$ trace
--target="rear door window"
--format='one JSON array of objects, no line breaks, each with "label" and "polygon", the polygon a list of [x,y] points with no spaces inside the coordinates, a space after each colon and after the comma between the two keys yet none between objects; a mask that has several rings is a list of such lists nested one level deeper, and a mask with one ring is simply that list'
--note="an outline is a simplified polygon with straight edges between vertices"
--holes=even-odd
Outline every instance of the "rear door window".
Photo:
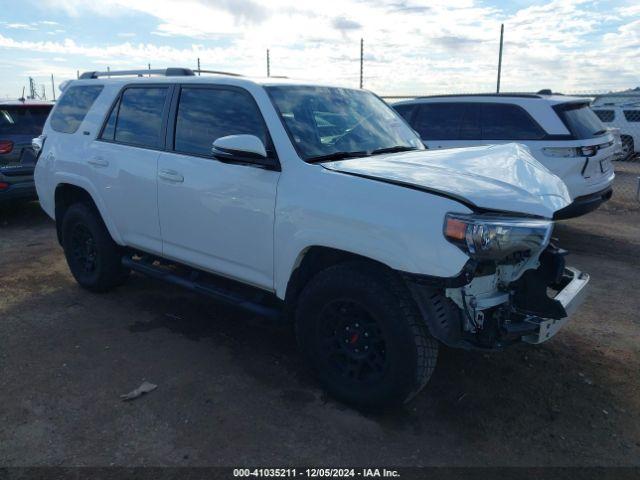
[{"label": "rear door window", "polygon": [[417,107],[417,104],[403,104],[399,105],[394,105],[393,107],[406,121],[411,123],[413,114]]},{"label": "rear door window", "polygon": [[47,105],[39,106],[20,106],[22,105],[10,106],[0,105],[0,135],[29,135],[36,136],[41,133],[47,117],[52,107]]},{"label": "rear door window", "polygon": [[623,112],[626,120],[629,122],[640,122],[640,110],[624,110]]},{"label": "rear door window", "polygon": [[420,135],[423,140],[458,140],[461,125],[465,112],[466,104],[462,103],[443,103],[435,103],[421,104],[416,114],[413,122],[413,127]]},{"label": "rear door window", "polygon": [[114,107],[108,119],[102,134],[101,138],[131,145],[145,147],[158,148],[162,147],[164,142],[162,137],[163,127],[163,114],[168,96],[169,87],[131,87],[124,90],[118,102]]},{"label": "rear door window", "polygon": [[596,137],[606,133],[606,129],[602,122],[588,105],[588,103],[566,103],[555,106],[554,109],[558,114],[568,129],[575,138],[580,139],[587,139]]},{"label": "rear door window", "polygon": [[101,85],[82,85],[68,87],[57,103],[55,108],[52,114],[50,124],[53,129],[58,132],[71,134],[76,132],[91,107],[103,88]]},{"label": "rear door window", "polygon": [[484,103],[482,107],[481,119],[482,135],[482,140],[535,140],[542,139],[545,135],[544,131],[530,116],[524,109],[516,105],[492,103]]},{"label": "rear door window", "polygon": [[269,145],[267,131],[261,114],[253,98],[246,92],[234,89],[212,88],[182,87],[176,119],[174,148],[177,152],[200,155],[211,156],[212,144],[216,139],[230,135],[247,134],[257,136],[269,150]]}]

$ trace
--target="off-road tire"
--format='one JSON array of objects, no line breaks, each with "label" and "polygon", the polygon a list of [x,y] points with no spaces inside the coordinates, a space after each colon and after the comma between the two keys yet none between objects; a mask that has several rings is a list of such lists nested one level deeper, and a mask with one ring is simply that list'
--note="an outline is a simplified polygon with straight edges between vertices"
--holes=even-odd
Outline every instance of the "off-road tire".
[{"label": "off-road tire", "polygon": [[[436,364],[438,349],[438,342],[431,337],[412,297],[399,275],[386,267],[364,261],[355,261],[332,266],[322,271],[312,278],[301,293],[296,310],[296,332],[299,348],[324,387],[333,397],[359,408],[370,409],[379,409],[408,402],[425,386],[432,374]],[[370,378],[349,378],[353,373],[339,371],[339,360],[331,361],[330,356],[337,357],[344,354],[340,350],[352,345],[349,336],[344,339],[346,346],[341,345],[342,339],[334,341],[333,332],[342,331],[342,327],[333,329],[335,315],[327,315],[325,310],[337,302],[349,302],[364,307],[365,312],[355,310],[359,319],[366,312],[377,326],[384,345],[382,352],[384,366],[378,378],[373,375],[373,367],[363,366]],[[332,355],[324,352],[328,349],[332,349]],[[347,318],[352,313],[348,309]]]},{"label": "off-road tire", "polygon": [[124,283],[130,271],[121,265],[122,254],[121,249],[112,239],[98,212],[91,206],[84,203],[75,203],[66,210],[62,223],[62,244],[67,262],[73,276],[81,287],[94,292],[105,292]]}]

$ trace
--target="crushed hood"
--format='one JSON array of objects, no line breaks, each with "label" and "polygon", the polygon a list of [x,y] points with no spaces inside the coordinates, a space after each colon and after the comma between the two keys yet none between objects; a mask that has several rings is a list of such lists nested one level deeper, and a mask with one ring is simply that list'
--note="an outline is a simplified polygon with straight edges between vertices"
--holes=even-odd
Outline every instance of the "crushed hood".
[{"label": "crushed hood", "polygon": [[471,206],[486,210],[505,211],[552,218],[554,213],[571,203],[571,198],[563,181],[532,157],[527,148],[518,144],[509,144],[439,150],[423,150],[350,159],[323,163],[323,167],[330,170],[426,190],[453,198]]}]

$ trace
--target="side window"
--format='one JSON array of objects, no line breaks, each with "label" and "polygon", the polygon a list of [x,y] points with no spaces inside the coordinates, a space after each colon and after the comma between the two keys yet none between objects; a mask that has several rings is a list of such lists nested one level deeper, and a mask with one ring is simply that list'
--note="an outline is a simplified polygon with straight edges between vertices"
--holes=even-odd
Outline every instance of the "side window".
[{"label": "side window", "polygon": [[607,122],[605,123],[613,122],[615,118],[615,114],[614,110],[593,110],[593,111],[598,117],[602,122]]},{"label": "side window", "polygon": [[523,109],[515,105],[503,104],[488,104],[483,104],[481,117],[482,135],[482,140],[534,140],[543,138],[545,133],[530,117]]},{"label": "side window", "polygon": [[411,122],[412,117],[415,110],[417,106],[416,104],[404,104],[392,106],[407,122]]},{"label": "side window", "polygon": [[624,110],[623,112],[626,120],[629,122],[640,122],[640,110]]},{"label": "side window", "polygon": [[244,92],[230,89],[212,89],[184,87],[181,90],[176,119],[174,150],[179,152],[210,156],[213,142],[218,138],[230,135],[245,134],[254,135],[261,139],[267,149],[269,149],[268,136],[260,111],[250,95]]},{"label": "side window", "polygon": [[482,105],[481,103],[467,103],[463,117],[460,125],[459,136],[459,140],[478,140],[482,138],[481,123],[480,125]]},{"label": "side window", "polygon": [[442,103],[436,103],[422,104],[414,118],[412,127],[420,134],[422,139],[429,140],[458,140],[461,123],[465,112],[465,104],[461,103]]},{"label": "side window", "polygon": [[90,108],[104,87],[100,85],[84,85],[82,86],[70,86],[64,93],[57,103],[53,111],[50,122],[52,129],[58,132],[71,134],[76,132],[81,124]]},{"label": "side window", "polygon": [[162,143],[161,135],[162,131],[163,112],[168,93],[168,87],[131,87],[123,91],[119,103],[119,108],[114,108],[108,120],[103,133],[103,138],[113,129],[113,139],[117,142],[146,147],[160,147]]}]

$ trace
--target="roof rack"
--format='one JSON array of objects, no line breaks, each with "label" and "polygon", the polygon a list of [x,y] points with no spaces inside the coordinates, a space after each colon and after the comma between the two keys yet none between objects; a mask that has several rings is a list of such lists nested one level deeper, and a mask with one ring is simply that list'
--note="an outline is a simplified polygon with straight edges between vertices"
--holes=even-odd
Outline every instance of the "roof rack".
[{"label": "roof rack", "polygon": [[194,70],[187,68],[167,68],[165,69],[140,69],[132,70],[110,71],[90,71],[82,73],[79,77],[79,79],[95,79],[101,77],[139,76],[137,77],[143,77],[153,75],[168,76],[193,76],[197,74],[203,73],[241,77],[242,75],[235,73],[211,70]]},{"label": "roof rack", "polygon": [[231,76],[236,77],[242,77],[243,75],[235,73],[222,71],[210,70],[205,70],[199,69],[201,70],[193,70],[194,73],[203,73],[214,74]]},{"label": "roof rack", "polygon": [[193,76],[194,74],[193,70],[186,68],[168,68],[164,69],[146,69],[132,70],[110,71],[91,71],[85,72],[80,75],[79,79],[95,79],[101,77],[105,77],[132,76],[132,75],[140,77],[151,75],[174,76]]}]

